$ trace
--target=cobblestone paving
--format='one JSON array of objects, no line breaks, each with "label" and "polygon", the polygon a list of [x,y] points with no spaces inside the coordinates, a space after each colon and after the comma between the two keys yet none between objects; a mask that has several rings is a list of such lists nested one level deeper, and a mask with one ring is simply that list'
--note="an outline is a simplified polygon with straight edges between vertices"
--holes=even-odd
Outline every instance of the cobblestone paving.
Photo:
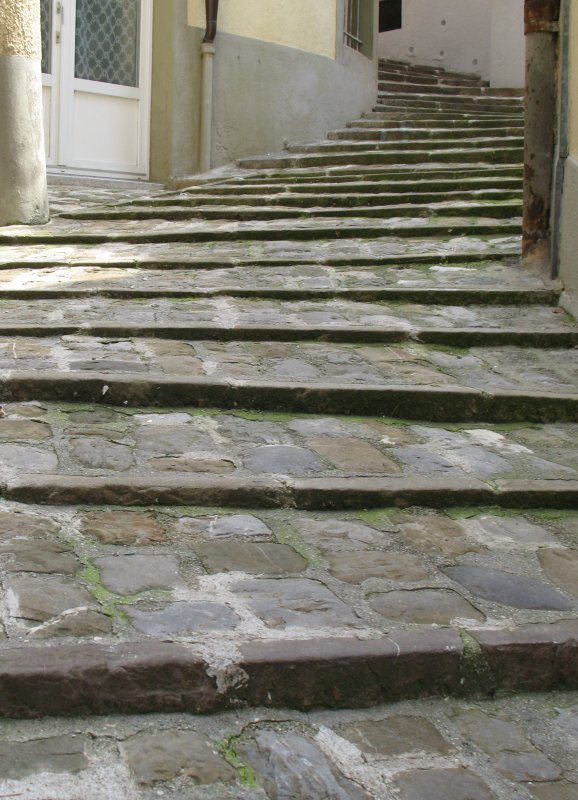
[{"label": "cobblestone paving", "polygon": [[[384,81],[378,109],[322,142],[244,163],[167,191],[52,188],[54,220],[43,228],[3,228],[0,239],[0,716],[31,719],[76,715],[74,721],[1,722],[0,793],[38,800],[141,798],[428,800],[571,800],[576,797],[575,696],[504,697],[503,693],[577,689],[578,587],[578,328],[558,306],[561,287],[519,266],[522,102],[510,92],[491,93],[470,78],[418,71],[416,79],[434,87],[409,97]],[[422,164],[426,138],[435,161]]]},{"label": "cobblestone paving", "polygon": [[574,800],[578,795],[578,773],[575,755],[578,742],[578,694],[562,693],[552,696],[537,695],[486,701],[434,701],[408,702],[362,711],[303,713],[259,709],[200,718],[183,715],[140,716],[31,722],[1,721],[0,793],[25,800],[151,800],[338,800]]}]

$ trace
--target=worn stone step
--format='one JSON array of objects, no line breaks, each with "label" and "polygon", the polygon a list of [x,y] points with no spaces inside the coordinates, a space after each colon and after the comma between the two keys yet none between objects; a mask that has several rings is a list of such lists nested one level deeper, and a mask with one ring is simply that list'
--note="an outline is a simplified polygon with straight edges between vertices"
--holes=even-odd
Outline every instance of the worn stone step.
[{"label": "worn stone step", "polygon": [[[173,221],[194,219],[255,221],[266,220],[301,219],[305,213],[309,219],[328,217],[376,218],[399,217],[474,217],[487,216],[497,219],[506,219],[522,216],[522,199],[476,199],[466,200],[433,198],[432,202],[420,203],[417,198],[415,203],[399,204],[399,198],[393,198],[391,203],[382,203],[380,197],[370,198],[376,202],[363,204],[363,198],[355,197],[362,205],[346,202],[341,207],[336,203],[330,205],[319,201],[314,197],[307,203],[302,198],[296,203],[272,203],[258,204],[235,199],[231,202],[219,204],[207,203],[160,205],[152,204],[145,206],[127,206],[120,208],[100,208],[92,210],[64,212],[61,217],[73,220],[152,220],[161,219]],[[517,221],[514,231],[519,229]]]},{"label": "worn stone step", "polygon": [[432,256],[428,264],[401,267],[398,263],[393,270],[385,270],[379,265],[367,264],[362,268],[318,265],[284,266],[280,268],[242,267],[187,269],[155,269],[153,265],[146,267],[76,267],[10,270],[0,273],[0,298],[21,300],[94,297],[99,295],[114,298],[151,298],[174,297],[187,299],[209,297],[261,298],[285,300],[342,300],[359,303],[388,302],[408,302],[423,305],[557,305],[560,288],[551,287],[499,261],[467,265],[439,265]]},{"label": "worn stone step", "polygon": [[466,97],[483,97],[493,100],[503,98],[510,98],[519,99],[523,98],[523,92],[514,88],[500,88],[469,85],[464,85],[453,83],[446,85],[440,82],[435,85],[426,85],[409,81],[382,80],[381,75],[378,84],[378,90],[388,94],[392,93],[442,96],[448,95],[453,98]]},{"label": "worn stone step", "polygon": [[320,220],[308,219],[291,220],[289,225],[280,220],[265,222],[224,222],[212,225],[202,221],[168,223],[163,220],[124,220],[112,227],[103,220],[54,220],[44,227],[24,229],[20,226],[5,227],[0,232],[0,244],[30,245],[37,244],[96,244],[119,242],[127,244],[188,242],[261,241],[311,241],[348,238],[371,239],[388,236],[405,237],[483,235],[495,236],[520,233],[521,221],[492,218],[472,218],[446,217],[442,219],[420,217],[413,219],[408,216],[402,226],[396,219],[380,220],[357,218],[324,217]]},{"label": "worn stone step", "polygon": [[526,309],[518,306],[450,306],[367,303],[342,300],[305,301],[245,300],[224,295],[214,299],[193,298],[185,300],[157,299],[146,304],[95,297],[71,300],[58,295],[49,302],[38,299],[23,308],[19,301],[0,300],[0,337],[35,336],[42,338],[80,334],[96,337],[161,338],[183,340],[264,341],[401,342],[410,340],[458,346],[512,345],[534,347],[569,347],[578,344],[578,327],[557,308],[533,305]]},{"label": "worn stone step", "polygon": [[408,106],[401,106],[397,108],[384,106],[381,110],[375,109],[362,113],[361,120],[382,120],[386,122],[418,123],[424,120],[433,120],[436,124],[454,122],[459,126],[471,122],[477,125],[485,122],[490,126],[498,124],[506,124],[510,121],[523,122],[524,116],[523,109],[495,111],[488,111],[480,108],[468,109],[441,109],[436,107],[428,109],[413,108]]},{"label": "worn stone step", "polygon": [[[0,246],[0,279],[10,280],[12,286],[24,286],[39,279],[37,275],[25,272],[61,267],[118,268],[117,279],[126,273],[121,270],[135,268],[162,270],[177,269],[183,271],[188,269],[209,270],[233,268],[294,267],[298,276],[322,279],[326,275],[319,267],[377,267],[384,281],[382,266],[396,267],[430,265],[442,274],[448,265],[456,265],[453,277],[459,279],[461,269],[465,269],[463,277],[472,273],[467,267],[488,261],[509,261],[514,268],[505,268],[500,277],[507,289],[513,286],[543,286],[532,273],[518,268],[521,252],[519,236],[495,236],[491,235],[460,237],[414,237],[407,239],[392,236],[369,239],[358,238],[354,234],[336,239],[295,241],[271,240],[241,241],[173,242],[141,243],[137,249],[122,241],[86,245],[72,242],[59,246],[47,247],[41,244],[8,245]],[[268,270],[258,269],[260,280],[267,281]],[[24,270],[9,278],[5,271]],[[61,272],[58,283],[66,282],[66,272]],[[283,280],[287,280],[288,270],[282,270]],[[420,282],[423,273],[419,272],[414,277]],[[272,272],[273,281],[279,281],[279,276]],[[140,280],[138,286],[144,288]]]},{"label": "worn stone step", "polygon": [[388,118],[385,114],[382,119],[366,116],[347,122],[347,128],[359,128],[378,127],[387,130],[405,129],[414,130],[435,128],[454,129],[467,129],[475,131],[482,131],[488,128],[501,129],[505,127],[522,131],[524,126],[523,118],[519,115],[495,119],[484,117],[475,117],[471,115],[461,115],[453,116],[444,119],[439,116],[426,117],[422,116],[410,116],[405,119]]},{"label": "worn stone step", "polygon": [[380,58],[378,64],[378,69],[392,69],[404,74],[408,73],[419,75],[434,75],[444,77],[450,77],[470,79],[480,79],[479,74],[453,70],[449,70],[444,67],[417,64],[399,60]]},{"label": "worn stone step", "polygon": [[441,75],[439,76],[414,73],[409,75],[406,71],[380,67],[378,71],[378,80],[383,81],[394,82],[398,84],[411,83],[426,86],[489,87],[489,82],[475,76],[467,77],[455,77],[448,75]]},{"label": "worn stone step", "polygon": [[[399,164],[391,166],[369,165],[341,165],[311,169],[288,169],[281,171],[249,170],[242,178],[223,183],[211,184],[215,189],[225,185],[232,187],[244,185],[257,186],[280,184],[290,192],[294,186],[310,183],[346,183],[364,181],[385,182],[389,185],[411,181],[418,181],[461,180],[465,183],[474,179],[495,180],[497,186],[502,179],[523,179],[523,165],[493,164],[437,164],[426,163],[418,165],[410,164]],[[210,186],[193,184],[181,190],[191,192],[208,190]]]},{"label": "worn stone step", "polygon": [[447,92],[442,89],[437,93],[426,90],[419,92],[410,91],[402,85],[394,87],[394,91],[386,90],[378,92],[378,97],[396,100],[406,99],[408,102],[417,104],[422,102],[443,103],[450,107],[455,107],[459,108],[466,105],[472,105],[482,108],[510,108],[520,110],[524,106],[524,94],[503,96],[498,93],[494,95],[484,93],[478,96],[474,93],[462,94],[453,90]]},{"label": "worn stone step", "polygon": [[[246,707],[199,717],[185,713],[66,718],[3,722],[5,755],[0,768],[2,787],[17,796],[34,793],[35,800],[64,800],[112,798],[120,800],[143,800],[156,796],[172,796],[175,783],[182,799],[206,796],[239,800],[265,800],[286,789],[289,797],[338,797],[342,800],[373,800],[401,796],[432,800],[470,796],[486,800],[509,800],[529,785],[532,800],[571,799],[577,788],[574,759],[577,692],[559,690],[553,696],[510,692],[496,698],[480,684],[478,697],[438,697],[345,710],[336,709],[337,697],[329,701],[328,687],[343,683],[362,707],[363,687],[370,696],[386,673],[372,672],[370,655],[358,650],[357,657],[341,661],[342,675],[324,659],[315,662],[304,650],[293,666],[303,676],[309,666],[307,688],[321,688],[324,677],[329,709],[313,709],[310,702],[299,706],[308,712],[288,708]],[[566,672],[558,656],[543,676],[544,658],[539,659],[524,674],[526,683],[533,678],[546,690],[558,674]],[[268,662],[286,692],[291,686],[288,662]],[[85,676],[94,651],[89,648],[78,654],[80,670]],[[546,635],[544,653],[558,653],[568,638],[556,646]],[[83,700],[96,701],[88,680],[82,684]],[[404,661],[416,680],[418,675],[417,657]],[[140,680],[141,701],[151,702],[150,689]],[[505,649],[509,662],[516,648],[513,635]],[[256,664],[251,663],[253,688],[257,685]],[[497,655],[497,639],[485,653]],[[112,660],[102,659],[101,666],[112,667]],[[171,662],[171,679],[177,671]],[[523,650],[521,635],[516,645]]]},{"label": "worn stone step", "polygon": [[[392,149],[387,151],[379,148],[360,152],[352,147],[340,152],[321,154],[315,153],[289,156],[282,154],[275,156],[250,157],[241,159],[237,162],[239,166],[248,169],[297,168],[348,165],[352,164],[361,165],[388,165],[409,164],[420,165],[432,160],[428,150],[406,150]],[[521,165],[523,158],[523,147],[516,146],[489,148],[464,148],[455,146],[435,151],[435,162],[441,163],[448,162],[454,164],[476,163]]]},{"label": "worn stone step", "polygon": [[0,425],[2,462],[0,474],[0,494],[8,501],[134,505],[154,504],[323,510],[334,509],[398,508],[402,506],[459,507],[478,506],[576,508],[578,460],[574,445],[578,423],[556,422],[543,427],[527,420],[507,425],[463,421],[450,424],[389,419],[366,413],[361,417],[316,416],[314,402],[307,412],[259,413],[255,407],[247,413],[230,406],[222,411],[188,405],[185,400],[176,411],[115,402],[114,396],[93,405],[79,395],[73,403],[5,401]]},{"label": "worn stone step", "polygon": [[37,339],[33,337],[5,338],[0,341],[0,385],[5,399],[59,401],[75,398],[79,401],[132,405],[149,404],[171,407],[182,405],[302,412],[376,414],[442,421],[458,420],[507,422],[525,420],[540,422],[578,419],[578,395],[575,389],[578,370],[577,349],[543,349],[503,346],[460,348],[456,350],[421,344],[398,345],[273,342],[166,341],[162,339],[114,337],[102,338],[77,335]]},{"label": "worn stone step", "polygon": [[[346,185],[343,193],[341,184],[322,186],[323,191],[319,192],[315,184],[309,184],[309,192],[299,190],[291,192],[279,192],[279,186],[272,186],[269,193],[263,193],[264,186],[254,187],[247,194],[244,187],[222,187],[219,191],[216,187],[210,192],[181,193],[164,197],[143,198],[139,202],[120,207],[116,206],[105,210],[119,212],[126,208],[130,213],[137,208],[155,209],[164,208],[193,208],[213,205],[224,206],[288,207],[301,208],[328,207],[359,207],[362,215],[366,206],[409,205],[413,200],[418,208],[423,203],[447,203],[460,200],[479,203],[516,201],[522,198],[522,188],[517,181],[512,181],[513,189],[498,188],[476,189],[463,186],[460,192],[429,186],[430,191],[420,191],[416,183],[416,192],[402,192],[403,186],[395,185],[396,192],[391,193],[387,185],[365,184],[373,191],[369,192],[362,191],[360,184]],[[79,217],[76,211],[62,215],[69,218]],[[462,183],[455,181],[454,186]]]},{"label": "worn stone step", "polygon": [[364,139],[358,142],[354,137],[341,141],[328,141],[291,145],[286,148],[286,152],[293,153],[318,153],[350,151],[354,153],[372,151],[387,152],[392,149],[415,150],[422,150],[429,148],[433,161],[437,157],[438,153],[448,149],[464,149],[475,148],[479,150],[519,147],[523,145],[523,136],[478,137],[474,138],[449,137],[440,139],[425,137],[421,134],[416,138],[406,138],[380,139],[374,142],[370,139]]},{"label": "worn stone step", "polygon": [[472,140],[477,142],[481,139],[503,137],[507,140],[511,138],[523,137],[523,125],[480,128],[457,128],[444,127],[439,125],[430,126],[425,130],[421,128],[401,127],[376,129],[378,127],[355,127],[351,125],[345,129],[329,132],[326,138],[331,141],[347,140],[374,141],[382,141],[386,142],[401,141],[407,142],[413,140],[419,141],[424,139],[436,141],[441,140],[463,141]]},{"label": "worn stone step", "polygon": [[401,181],[376,180],[326,181],[303,182],[286,186],[276,183],[260,183],[226,184],[209,187],[193,187],[177,193],[168,193],[164,196],[145,197],[133,202],[134,206],[157,204],[170,206],[178,197],[179,203],[196,203],[200,199],[204,201],[234,200],[239,197],[254,202],[271,201],[298,202],[300,195],[317,199],[320,204],[330,202],[332,198],[324,198],[319,195],[329,194],[338,198],[340,203],[355,201],[357,197],[367,198],[376,197],[390,198],[411,197],[414,188],[417,200],[433,198],[442,193],[444,197],[455,198],[460,195],[485,197],[500,196],[517,197],[522,190],[522,181],[518,178],[491,178],[465,178]]}]

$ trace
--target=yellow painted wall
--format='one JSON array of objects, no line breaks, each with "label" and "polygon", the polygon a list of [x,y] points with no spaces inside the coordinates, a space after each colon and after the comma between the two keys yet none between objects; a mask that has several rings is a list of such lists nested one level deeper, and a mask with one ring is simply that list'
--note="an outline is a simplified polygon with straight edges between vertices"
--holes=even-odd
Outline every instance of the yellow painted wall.
[{"label": "yellow painted wall", "polygon": [[[224,0],[219,6],[219,31],[244,37],[285,46],[334,59],[336,55],[337,17],[338,0]],[[188,21],[191,26],[205,29],[205,0],[188,0]]]}]

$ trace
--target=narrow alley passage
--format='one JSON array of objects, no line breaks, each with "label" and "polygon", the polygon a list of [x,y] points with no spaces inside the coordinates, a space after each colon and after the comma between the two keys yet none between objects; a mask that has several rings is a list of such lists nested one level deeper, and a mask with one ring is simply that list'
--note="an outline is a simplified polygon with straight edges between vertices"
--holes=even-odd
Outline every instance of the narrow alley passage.
[{"label": "narrow alley passage", "polygon": [[[379,102],[373,111],[319,142],[240,162],[193,183],[162,192],[52,188],[53,220],[46,226],[0,228],[0,578],[2,585],[0,692],[4,754],[26,741],[28,767],[0,760],[0,791],[29,800],[86,800],[296,798],[435,800],[576,800],[578,775],[570,750],[577,737],[578,561],[578,326],[558,305],[560,286],[520,267],[524,98],[468,75],[381,61]],[[49,743],[37,753],[38,723],[25,720],[46,717],[84,716],[83,721],[48,721]],[[155,768],[160,730],[172,755]],[[395,715],[408,720],[394,743],[397,722],[377,723]]]}]

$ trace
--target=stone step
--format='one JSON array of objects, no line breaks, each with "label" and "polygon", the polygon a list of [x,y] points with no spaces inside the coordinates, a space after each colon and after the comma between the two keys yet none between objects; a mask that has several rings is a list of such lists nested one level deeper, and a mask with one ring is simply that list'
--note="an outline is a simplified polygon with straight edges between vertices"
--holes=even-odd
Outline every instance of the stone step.
[{"label": "stone step", "polygon": [[445,124],[452,121],[459,125],[473,123],[477,124],[485,122],[491,126],[497,124],[507,124],[508,121],[523,122],[524,116],[521,108],[514,111],[497,111],[489,112],[480,108],[470,109],[441,109],[437,108],[425,109],[415,109],[405,106],[398,108],[384,106],[381,111],[375,109],[363,113],[361,119],[383,120],[389,122],[413,123],[428,120],[434,120],[437,124],[441,123]]},{"label": "stone step", "polygon": [[296,186],[309,183],[346,183],[358,181],[369,181],[385,183],[389,186],[398,183],[419,181],[435,182],[442,180],[463,181],[465,185],[470,181],[479,179],[487,181],[495,179],[497,187],[503,179],[523,179],[523,165],[479,163],[451,164],[428,163],[416,165],[411,163],[391,165],[367,165],[347,164],[315,168],[295,168],[275,171],[259,170],[242,172],[241,177],[225,182],[218,181],[211,184],[192,184],[179,191],[197,192],[209,191],[213,188],[247,186],[282,185],[286,191],[291,191]]},{"label": "stone step", "polygon": [[501,106],[477,103],[463,99],[459,106],[448,102],[431,100],[413,100],[392,95],[378,97],[377,104],[373,107],[372,112],[387,112],[388,116],[394,115],[390,118],[404,118],[409,114],[423,117],[431,115],[436,112],[456,118],[458,113],[466,113],[477,116],[485,116],[489,119],[500,119],[504,117],[510,117],[517,114],[521,116],[522,110],[520,106],[506,105]]},{"label": "stone step", "polygon": [[[238,166],[247,169],[317,168],[318,167],[356,165],[392,165],[406,164],[421,165],[432,161],[429,148],[421,150],[392,149],[387,150],[382,147],[373,149],[359,150],[349,147],[342,152],[312,153],[241,158],[237,162]],[[505,164],[519,167],[523,160],[523,147],[467,148],[459,146],[436,150],[434,163],[471,164]]]},{"label": "stone step", "polygon": [[[403,187],[398,184],[394,188],[399,191],[389,192],[389,186],[381,184],[362,184],[346,185],[344,192],[341,184],[321,185],[321,192],[316,185],[310,183],[308,192],[303,190],[279,192],[279,186],[270,187],[270,193],[263,193],[264,186],[254,187],[246,194],[244,186],[216,187],[205,193],[197,192],[193,193],[187,192],[161,197],[144,198],[129,205],[104,210],[121,211],[125,208],[129,210],[140,208],[193,207],[210,205],[253,206],[279,206],[303,208],[329,206],[335,207],[383,205],[403,205],[413,201],[417,204],[458,201],[510,201],[522,198],[522,187],[519,181],[514,180],[515,188],[490,188],[484,189],[468,188],[458,181],[453,184],[463,186],[461,191],[448,191],[441,187],[429,187],[429,191],[402,192]],[[61,216],[71,218],[72,212]],[[366,187],[372,190],[367,192]]]},{"label": "stone step", "polygon": [[57,219],[42,227],[25,229],[20,226],[4,227],[0,233],[0,244],[29,245],[51,244],[55,245],[120,243],[129,244],[208,243],[244,241],[312,241],[349,238],[368,239],[391,236],[395,238],[461,236],[467,235],[496,237],[520,233],[522,221],[491,218],[471,218],[445,217],[441,219],[422,217],[406,217],[402,226],[397,218],[383,220],[340,217],[323,217],[317,220],[306,218],[292,221],[287,225],[282,219],[265,222],[223,222],[219,224],[208,224],[203,221],[196,221],[167,223],[163,220],[126,220],[112,226],[104,220],[73,220]]},{"label": "stone step", "polygon": [[507,88],[499,88],[467,85],[465,86],[453,83],[446,85],[439,83],[432,85],[425,85],[420,82],[388,80],[382,80],[381,75],[377,85],[380,92],[425,95],[438,95],[442,96],[449,95],[453,98],[458,98],[463,96],[475,98],[482,97],[491,99],[508,98],[522,99],[524,95],[519,89]]},{"label": "stone step", "polygon": [[425,117],[409,116],[404,119],[393,119],[385,115],[375,115],[379,118],[373,119],[367,115],[361,118],[347,122],[347,128],[381,128],[385,130],[391,130],[400,129],[413,130],[437,128],[451,129],[467,129],[477,131],[482,131],[487,128],[493,128],[499,130],[505,127],[518,131],[524,128],[523,118],[519,116],[491,118],[485,117],[476,117],[472,115],[453,115]]},{"label": "stone step", "polygon": [[167,341],[162,339],[117,337],[101,338],[78,334],[60,337],[5,339],[1,340],[0,383],[3,398],[15,402],[28,400],[102,402],[130,407],[141,404],[169,407],[242,408],[264,411],[291,411],[295,413],[350,414],[395,416],[436,421],[550,422],[578,420],[578,394],[575,389],[578,360],[577,348],[547,349],[500,346],[451,349],[416,343],[395,345],[273,342]]},{"label": "stone step", "polygon": [[344,299],[299,301],[244,299],[222,295],[217,298],[159,299],[146,304],[92,296],[83,300],[55,294],[52,300],[31,299],[26,308],[17,300],[0,299],[0,337],[48,337],[82,335],[107,338],[157,338],[182,340],[261,341],[395,342],[413,341],[454,346],[480,346],[513,345],[525,347],[571,347],[578,344],[578,328],[560,309],[534,304],[526,308],[519,306],[459,306],[371,303]]},{"label": "stone step", "polygon": [[162,205],[171,205],[177,197],[180,203],[191,202],[213,198],[217,199],[253,198],[256,202],[262,198],[268,201],[282,199],[288,202],[298,201],[300,195],[317,198],[320,203],[328,202],[319,195],[328,194],[339,197],[340,203],[345,202],[348,195],[368,197],[377,196],[387,198],[411,196],[411,192],[415,187],[418,199],[437,196],[438,192],[451,198],[460,195],[485,197],[500,196],[517,197],[522,189],[522,181],[519,177],[488,178],[418,179],[407,182],[390,179],[365,181],[352,179],[348,181],[333,181],[326,177],[325,182],[313,181],[308,183],[302,182],[285,186],[279,182],[259,183],[252,180],[241,183],[219,184],[211,186],[195,186],[173,193],[168,193],[162,197],[157,196],[140,198],[131,204],[135,206],[155,204]]},{"label": "stone step", "polygon": [[[471,798],[509,800],[530,786],[528,797],[539,800],[570,800],[576,789],[574,759],[577,692],[558,690],[553,696],[524,694],[527,682],[536,681],[545,692],[559,676],[566,687],[571,683],[553,636],[564,628],[541,626],[545,644],[542,656],[522,671],[510,668],[511,687],[496,699],[490,686],[506,688],[500,675],[495,676],[498,639],[483,641],[485,654],[492,657],[487,683],[478,680],[478,697],[451,696],[414,699],[395,706],[380,680],[387,675],[391,687],[395,672],[371,670],[371,655],[361,649],[340,662],[342,674],[324,658],[316,661],[301,647],[302,664],[295,659],[292,666],[302,678],[308,666],[306,688],[325,691],[299,695],[298,709],[246,708],[194,717],[190,713],[154,714],[143,716],[58,719],[50,730],[34,702],[23,707],[33,719],[6,724],[5,756],[0,773],[7,790],[17,796],[34,793],[35,800],[117,799],[138,800],[156,796],[176,797],[171,788],[177,783],[180,800],[202,796],[238,800],[264,800],[280,787],[292,798],[338,797],[342,800],[376,800],[401,796],[432,800]],[[129,699],[116,692],[103,698],[86,677],[97,651],[89,647],[78,652],[77,697],[88,705],[113,705],[116,712]],[[278,679],[275,698],[297,689],[287,661],[267,662]],[[130,702],[158,708],[163,702],[140,677]],[[513,667],[513,653],[537,627],[514,630],[503,651],[504,661]],[[328,687],[343,683],[357,710],[340,710],[338,695],[331,696]],[[404,656],[405,676],[417,688],[418,658]],[[193,698],[173,662],[167,664],[171,678],[183,684],[182,698]],[[251,686],[255,690],[266,669],[251,662]],[[34,701],[50,701],[34,682]],[[63,682],[72,676],[61,668],[52,678]],[[477,666],[465,649],[462,656],[463,665]],[[379,705],[367,709],[367,698],[374,695]],[[128,666],[128,652],[117,651],[124,666]],[[112,669],[112,659],[103,658],[100,665]],[[562,642],[569,645],[570,625]],[[140,656],[139,665],[154,668]],[[129,673],[133,681],[138,673],[132,666]],[[512,697],[513,683],[521,693]],[[378,657],[373,665],[386,666]],[[552,664],[545,660],[556,651]],[[330,652],[326,641],[324,655]]]},{"label": "stone step", "polygon": [[387,153],[391,150],[406,151],[418,150],[422,151],[429,149],[433,161],[438,153],[442,153],[448,149],[471,149],[482,150],[504,148],[509,151],[512,147],[519,148],[523,146],[523,136],[514,136],[466,138],[447,136],[443,138],[433,138],[425,137],[421,131],[417,138],[403,136],[399,139],[381,139],[374,143],[368,138],[357,142],[354,137],[343,136],[347,141],[327,141],[290,145],[285,150],[289,153],[298,153],[383,152]]},{"label": "stone step", "polygon": [[[23,268],[4,269],[0,273],[0,297],[4,299],[48,299],[72,297],[152,298],[175,297],[187,299],[209,297],[262,298],[284,300],[341,300],[360,303],[395,302],[458,306],[507,305],[557,305],[560,289],[519,270],[507,250],[489,260],[488,253],[447,253],[410,250],[407,254],[378,254],[353,257],[330,257],[325,249],[318,263],[304,264],[280,257],[251,263],[227,264],[223,259],[186,261],[187,256],[157,248],[150,255],[141,254],[140,265],[122,261],[123,249],[117,254],[109,252],[99,258],[97,248],[90,259],[82,249],[79,260],[50,267],[31,260],[23,263]],[[157,266],[164,261],[164,269]]]},{"label": "stone step", "polygon": [[498,219],[506,219],[522,216],[522,199],[459,200],[453,199],[436,202],[399,204],[399,198],[393,198],[392,204],[382,203],[379,196],[372,203],[358,206],[346,201],[342,207],[321,203],[314,196],[307,204],[301,197],[298,203],[273,203],[264,205],[246,204],[232,197],[235,202],[204,206],[200,204],[171,205],[129,206],[118,208],[65,212],[60,217],[75,220],[149,220],[162,219],[172,221],[197,219],[253,221],[266,220],[301,219],[305,210],[309,219],[328,217],[347,218],[424,217],[487,216]]},{"label": "stone step", "polygon": [[[363,419],[319,411],[271,413],[230,408],[220,411],[182,403],[176,411],[115,402],[111,397],[104,406],[79,397],[72,403],[5,401],[0,422],[2,463],[0,475],[0,493],[6,501],[64,504],[186,505],[313,510],[412,507],[459,508],[494,505],[505,508],[570,508],[576,512],[578,462],[574,444],[578,428],[577,422],[550,422],[545,428],[527,419],[508,425],[455,419],[450,423],[386,419],[365,413]],[[152,495],[157,480],[159,496]]]},{"label": "stone step", "polygon": [[475,73],[469,73],[451,70],[441,67],[425,65],[419,65],[407,62],[396,60],[379,58],[378,69],[392,69],[404,74],[410,73],[410,74],[431,76],[432,75],[451,78],[480,79],[479,75]]},{"label": "stone step", "polygon": [[406,127],[386,128],[377,128],[377,126],[363,126],[356,128],[351,125],[345,129],[330,132],[327,137],[330,141],[337,140],[359,140],[368,141],[372,140],[385,141],[409,141],[423,139],[424,135],[429,140],[439,140],[470,141],[477,142],[488,138],[495,139],[502,137],[508,140],[514,138],[523,138],[523,127],[520,123],[519,127],[497,127],[476,129],[472,128],[458,128],[428,127],[427,132],[420,128],[414,129]]},{"label": "stone step", "polygon": [[378,80],[383,81],[394,82],[398,84],[405,83],[416,84],[426,86],[485,87],[489,87],[489,82],[473,76],[468,78],[464,77],[439,76],[414,73],[409,75],[406,71],[390,68],[384,68],[380,67],[378,71]]},{"label": "stone step", "polygon": [[430,103],[441,103],[453,108],[459,109],[464,106],[472,105],[481,109],[495,108],[499,110],[510,108],[520,111],[524,109],[524,95],[507,95],[509,96],[482,94],[483,95],[467,94],[463,95],[455,92],[446,93],[442,91],[435,93],[426,91],[422,93],[409,91],[402,86],[393,91],[379,91],[377,96],[381,99],[391,99],[397,101],[406,100],[410,103],[419,104],[423,102]]}]

